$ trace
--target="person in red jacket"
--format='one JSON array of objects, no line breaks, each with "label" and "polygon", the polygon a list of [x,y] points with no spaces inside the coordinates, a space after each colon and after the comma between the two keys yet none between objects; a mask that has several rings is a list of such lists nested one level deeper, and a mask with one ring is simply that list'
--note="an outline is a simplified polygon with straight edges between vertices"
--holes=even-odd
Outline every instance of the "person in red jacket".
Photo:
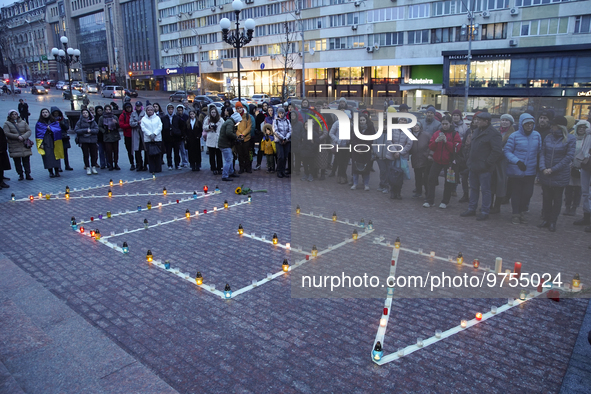
[{"label": "person in red jacket", "polygon": [[[423,206],[427,208],[434,206],[435,190],[440,172],[444,170],[444,189],[443,198],[439,208],[445,209],[449,203],[453,191],[458,180],[457,167],[455,164],[455,155],[460,151],[461,145],[461,137],[452,126],[452,120],[450,116],[446,116],[442,118],[440,130],[436,131],[431,138],[429,144],[429,148],[433,153],[433,162],[429,174],[426,201]],[[448,171],[454,171],[456,175],[450,174],[450,178],[455,182],[448,182]]]},{"label": "person in red jacket", "polygon": [[119,118],[119,126],[123,131],[126,149],[128,153],[128,158],[131,165],[130,170],[134,171],[136,168],[134,164],[134,154],[132,150],[132,129],[130,125],[130,119],[133,108],[130,102],[126,102],[124,105],[124,110]]}]

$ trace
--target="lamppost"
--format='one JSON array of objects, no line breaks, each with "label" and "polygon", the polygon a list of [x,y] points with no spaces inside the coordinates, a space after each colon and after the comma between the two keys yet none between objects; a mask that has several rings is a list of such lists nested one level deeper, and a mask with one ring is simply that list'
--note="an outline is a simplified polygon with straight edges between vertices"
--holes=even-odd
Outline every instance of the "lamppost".
[{"label": "lamppost", "polygon": [[72,90],[71,65],[80,62],[80,50],[68,47],[68,39],[66,36],[62,36],[60,39],[64,49],[59,49],[54,47],[51,52],[55,59],[57,63],[65,64],[67,68],[68,80],[68,84],[70,96],[71,109],[72,111],[75,109],[74,104],[74,99],[72,94]]},{"label": "lamppost", "polygon": [[220,26],[222,30],[222,37],[225,42],[233,46],[237,51],[237,63],[238,85],[238,99],[241,103],[241,91],[240,84],[241,86],[240,67],[240,49],[250,42],[253,38],[253,34],[256,24],[254,20],[249,18],[245,21],[246,35],[239,30],[240,26],[239,19],[241,11],[245,4],[240,0],[234,0],[232,3],[232,7],[236,15],[236,30],[231,33],[229,31],[232,22],[227,18],[223,18],[220,22]]},{"label": "lamppost", "polygon": [[464,97],[464,113],[466,113],[468,109],[468,100],[470,79],[471,69],[471,53],[472,35],[477,34],[478,24],[474,25],[474,13],[470,9],[469,5],[463,0],[462,1],[463,5],[467,8],[467,14],[469,21],[469,26],[462,25],[462,29],[466,29],[466,33],[468,36],[468,50],[466,64],[467,62],[466,77]]}]

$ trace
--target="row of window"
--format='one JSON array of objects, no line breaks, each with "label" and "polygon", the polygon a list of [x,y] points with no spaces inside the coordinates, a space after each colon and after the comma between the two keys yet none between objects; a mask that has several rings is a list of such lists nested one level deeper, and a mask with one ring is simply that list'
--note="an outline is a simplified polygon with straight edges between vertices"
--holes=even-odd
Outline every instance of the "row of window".
[{"label": "row of window", "polygon": [[40,7],[45,5],[46,0],[31,0],[27,2],[17,3],[13,4],[12,6],[3,10],[2,15],[3,18],[12,17],[20,14]]},{"label": "row of window", "polygon": [[79,9],[91,6],[102,3],[102,0],[76,0],[71,2],[72,10],[73,11],[75,11]]}]

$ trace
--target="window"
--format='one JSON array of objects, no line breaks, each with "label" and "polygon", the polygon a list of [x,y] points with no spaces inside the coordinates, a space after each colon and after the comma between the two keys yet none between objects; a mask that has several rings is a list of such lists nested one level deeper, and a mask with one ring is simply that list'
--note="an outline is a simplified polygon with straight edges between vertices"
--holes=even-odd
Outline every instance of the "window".
[{"label": "window", "polygon": [[481,26],[482,32],[481,39],[484,40],[503,39],[507,39],[507,23],[498,23],[496,24],[486,24]]},{"label": "window", "polygon": [[454,40],[454,36],[453,36],[455,28],[451,27],[453,28],[447,28],[431,29],[431,43],[440,43],[453,42]]},{"label": "window", "polygon": [[422,44],[429,43],[429,30],[427,29],[428,30],[409,31],[408,34],[408,44]]},{"label": "window", "polygon": [[404,19],[404,7],[391,7],[393,8],[388,8],[372,10],[367,11],[367,22],[370,23]]},{"label": "window", "polygon": [[193,4],[192,2],[190,3],[186,3],[178,6],[178,11],[179,13],[183,13],[192,12],[193,10]]},{"label": "window", "polygon": [[390,46],[403,45],[404,33],[402,32],[395,32],[393,33],[388,33],[372,34],[368,35],[368,45]]},{"label": "window", "polygon": [[181,31],[190,29],[194,29],[196,27],[195,23],[195,19],[193,19],[191,20],[185,21],[181,21],[180,24],[180,29]]},{"label": "window", "polygon": [[422,4],[412,5],[408,7],[409,12],[408,17],[408,19],[423,18],[429,17],[430,15],[430,3],[424,3]]},{"label": "window", "polygon": [[587,33],[591,32],[590,24],[591,20],[591,15],[585,15],[581,16],[577,16],[575,20],[575,24],[574,33]]},{"label": "window", "polygon": [[540,5],[544,5],[554,3],[558,3],[563,2],[569,0],[516,0],[515,5],[515,6],[519,7],[523,6]]},{"label": "window", "polygon": [[178,31],[178,25],[175,23],[171,24],[161,26],[161,34],[165,34]]},{"label": "window", "polygon": [[182,47],[195,46],[197,41],[195,36],[190,37],[182,38],[180,40],[180,44]]},{"label": "window", "polygon": [[526,21],[521,22],[520,36],[524,36],[555,35],[560,34],[566,34],[568,30],[568,17],[563,17],[561,18],[554,18],[544,19],[538,20]]}]

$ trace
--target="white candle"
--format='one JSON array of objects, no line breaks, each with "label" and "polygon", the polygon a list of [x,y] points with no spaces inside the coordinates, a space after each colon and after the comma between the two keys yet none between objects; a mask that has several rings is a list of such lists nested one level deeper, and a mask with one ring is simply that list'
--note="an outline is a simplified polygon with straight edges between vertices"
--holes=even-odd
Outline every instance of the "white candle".
[{"label": "white candle", "polygon": [[496,274],[500,274],[502,271],[502,258],[498,257],[497,257],[495,261],[495,272]]}]

